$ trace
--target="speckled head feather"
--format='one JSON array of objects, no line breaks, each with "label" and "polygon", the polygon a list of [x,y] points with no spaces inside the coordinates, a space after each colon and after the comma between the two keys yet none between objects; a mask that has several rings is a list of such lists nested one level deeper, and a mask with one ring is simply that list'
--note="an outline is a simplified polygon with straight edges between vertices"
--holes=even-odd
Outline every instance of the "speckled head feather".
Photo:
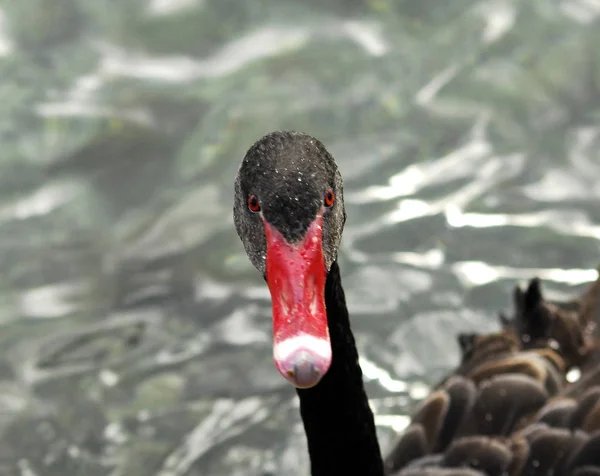
[{"label": "speckled head feather", "polygon": [[[307,229],[319,213],[323,212],[323,249],[325,264],[328,271],[336,258],[346,217],[343,200],[343,185],[341,175],[333,158],[321,142],[307,134],[289,131],[278,131],[269,134],[258,140],[247,152],[238,171],[235,183],[235,194],[233,210],[236,229],[254,266],[264,275],[265,271],[266,239],[260,215],[249,210],[247,203],[249,195],[256,195],[260,203],[262,215],[266,221],[276,228],[290,244],[301,241]],[[324,197],[329,188],[335,192],[335,202],[332,208],[323,209]]]}]

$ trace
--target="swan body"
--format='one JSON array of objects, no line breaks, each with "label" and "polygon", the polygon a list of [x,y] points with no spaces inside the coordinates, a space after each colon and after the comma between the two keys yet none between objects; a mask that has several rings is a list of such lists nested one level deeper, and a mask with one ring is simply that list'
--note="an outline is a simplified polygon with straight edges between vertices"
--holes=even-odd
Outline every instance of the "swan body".
[{"label": "swan body", "polygon": [[[600,280],[594,282],[580,298],[566,303],[551,303],[543,298],[539,280],[533,278],[525,291],[517,287],[514,294],[515,313],[511,319],[501,316],[502,328],[500,332],[484,335],[471,334],[458,336],[463,361],[421,404],[412,416],[410,425],[403,433],[385,460],[386,474],[403,476],[464,474],[505,475],[600,475],[600,368],[597,363],[600,356],[595,335],[596,322],[600,308]],[[582,375],[575,383],[569,383],[567,376],[571,370]]]},{"label": "swan body", "polygon": [[[457,337],[463,357],[458,367],[434,389],[413,413],[410,424],[383,459],[364,386],[336,257],[346,218],[343,200],[343,180],[335,162],[322,143],[307,134],[278,130],[258,140],[246,153],[235,180],[234,223],[250,261],[263,276],[271,293],[273,316],[273,352],[276,369],[297,389],[313,476],[451,476],[466,475],[514,476],[523,475],[575,476],[600,475],[600,349],[597,343],[596,324],[600,319],[600,282],[593,283],[581,297],[565,303],[548,302],[543,296],[540,280],[533,279],[525,290],[515,288],[513,317],[500,316],[501,330],[488,335],[464,334]],[[574,371],[582,373],[577,383],[569,383],[567,376]]]}]

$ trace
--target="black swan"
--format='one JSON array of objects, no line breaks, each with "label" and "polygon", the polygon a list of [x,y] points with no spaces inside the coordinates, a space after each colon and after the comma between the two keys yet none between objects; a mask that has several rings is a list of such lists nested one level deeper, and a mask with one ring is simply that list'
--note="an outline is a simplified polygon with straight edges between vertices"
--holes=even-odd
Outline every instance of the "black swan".
[{"label": "black swan", "polygon": [[[459,367],[415,410],[410,423],[384,460],[377,439],[373,414],[366,396],[336,256],[346,218],[341,175],[332,156],[320,141],[302,132],[278,131],[261,138],[246,153],[235,181],[234,224],[251,262],[265,278],[272,298],[274,360],[279,373],[297,388],[313,476],[453,475],[600,475],[600,360],[600,352],[596,337],[596,324],[600,319],[600,281],[593,284],[582,297],[566,303],[554,303],[544,300],[539,280],[533,279],[526,290],[514,289],[515,312],[511,319],[501,315],[501,331],[490,335],[466,334],[457,337],[463,356]],[[569,384],[566,373],[576,368],[582,375],[577,383]]]}]

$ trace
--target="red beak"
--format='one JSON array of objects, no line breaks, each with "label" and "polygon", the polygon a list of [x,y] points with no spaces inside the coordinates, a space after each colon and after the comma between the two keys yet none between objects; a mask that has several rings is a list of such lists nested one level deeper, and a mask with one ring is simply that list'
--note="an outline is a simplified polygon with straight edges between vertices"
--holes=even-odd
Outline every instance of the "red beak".
[{"label": "red beak", "polygon": [[330,367],[332,355],[324,296],[326,276],[322,245],[322,217],[319,215],[310,226],[301,242],[293,245],[288,243],[277,229],[264,221],[267,243],[266,266],[266,278],[272,300],[274,344],[273,348],[275,364],[280,373],[295,386],[299,388],[308,388],[317,384]]}]

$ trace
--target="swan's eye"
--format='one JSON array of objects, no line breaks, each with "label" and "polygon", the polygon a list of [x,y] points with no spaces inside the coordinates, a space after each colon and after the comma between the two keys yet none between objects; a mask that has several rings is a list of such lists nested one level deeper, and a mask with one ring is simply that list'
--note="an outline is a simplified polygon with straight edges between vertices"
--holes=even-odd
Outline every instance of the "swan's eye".
[{"label": "swan's eye", "polygon": [[329,208],[333,206],[335,202],[335,195],[332,189],[329,189],[325,194],[324,198],[324,202],[325,206]]},{"label": "swan's eye", "polygon": [[259,201],[256,195],[253,194],[248,197],[248,201],[247,202],[249,210],[254,213],[260,212],[261,208],[260,202]]}]

